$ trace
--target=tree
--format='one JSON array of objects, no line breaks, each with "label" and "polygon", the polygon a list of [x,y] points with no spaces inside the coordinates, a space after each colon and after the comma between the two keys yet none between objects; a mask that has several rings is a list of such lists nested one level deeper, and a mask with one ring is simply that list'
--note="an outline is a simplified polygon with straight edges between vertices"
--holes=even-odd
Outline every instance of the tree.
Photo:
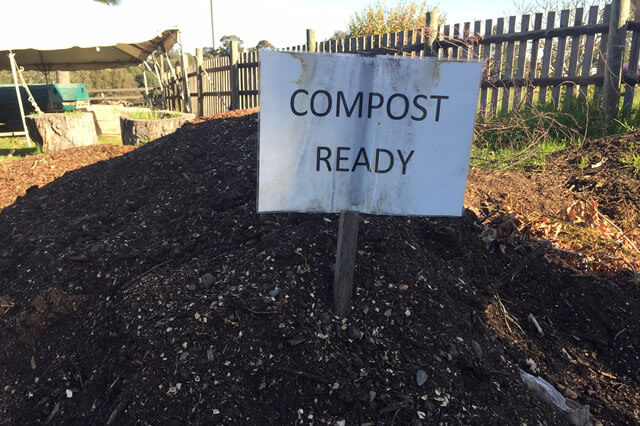
[{"label": "tree", "polygon": [[426,11],[429,9],[425,1],[407,0],[400,0],[396,6],[392,7],[386,7],[384,3],[379,0],[376,4],[371,4],[359,13],[357,12],[351,17],[348,23],[349,37],[359,37],[378,34],[408,30],[423,27]]},{"label": "tree", "polygon": [[[127,68],[127,72],[132,75],[133,75],[136,82],[139,87],[144,87],[144,75],[143,66],[131,66]],[[147,85],[149,88],[154,87],[159,87],[159,83],[156,76],[154,72],[150,72],[147,68],[146,73],[147,81]]]},{"label": "tree", "polygon": [[341,30],[335,30],[333,34],[329,39],[330,40],[338,40],[347,38],[350,35],[346,32]]},{"label": "tree", "polygon": [[234,35],[225,35],[220,39],[221,47],[218,48],[218,55],[229,55],[231,51],[231,41],[238,41],[238,48],[239,52],[243,52],[244,49],[243,42],[238,36]]},{"label": "tree", "polygon": [[270,48],[272,49],[276,47],[268,41],[266,40],[260,40],[255,47],[256,50],[263,48]]},{"label": "tree", "polygon": [[276,47],[268,41],[266,40],[260,40],[255,47],[248,48],[247,51],[250,52],[255,52],[262,48],[270,48],[272,49]]},{"label": "tree", "polygon": [[73,71],[71,74],[71,82],[82,83],[87,87],[90,88],[104,89],[111,88],[123,88],[138,87],[138,85],[133,74],[132,74],[123,68],[116,69],[108,69],[92,71],[88,70],[78,71]]}]

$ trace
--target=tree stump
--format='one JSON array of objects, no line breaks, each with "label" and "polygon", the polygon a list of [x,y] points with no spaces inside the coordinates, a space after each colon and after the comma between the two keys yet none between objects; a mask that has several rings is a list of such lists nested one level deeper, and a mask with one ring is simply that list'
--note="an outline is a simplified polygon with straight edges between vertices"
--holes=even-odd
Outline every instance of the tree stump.
[{"label": "tree stump", "polygon": [[[195,118],[195,114],[183,113],[176,117],[152,120],[134,119],[130,117],[127,113],[123,113],[120,118],[120,122],[123,145],[140,145],[157,139],[163,136],[173,133],[186,122]],[[176,113],[167,111],[167,113],[176,114]],[[163,111],[159,111],[161,114]]]},{"label": "tree stump", "polygon": [[44,114],[31,115],[26,117],[27,126],[31,137],[40,147],[45,152],[55,152],[79,146],[98,145],[97,134],[92,113],[46,113]]}]

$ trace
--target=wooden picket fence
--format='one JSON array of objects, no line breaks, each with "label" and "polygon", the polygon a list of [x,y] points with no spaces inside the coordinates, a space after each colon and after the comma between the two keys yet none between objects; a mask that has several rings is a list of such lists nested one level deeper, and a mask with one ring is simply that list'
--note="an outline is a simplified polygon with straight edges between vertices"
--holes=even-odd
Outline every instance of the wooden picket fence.
[{"label": "wooden picket fence", "polygon": [[[440,25],[433,48],[439,58],[454,60],[483,60],[485,64],[479,99],[479,112],[486,116],[522,107],[551,102],[558,107],[564,99],[576,96],[597,97],[601,94],[605,72],[613,67],[606,57],[611,11],[611,4],[601,8],[593,6],[586,11],[582,8],[547,13],[546,20],[542,13],[521,16],[519,22],[516,16],[450,25]],[[233,43],[230,55],[211,58],[190,66],[187,73],[192,110],[200,116],[214,114],[233,109],[251,108],[259,105],[259,65],[257,52],[238,53],[237,45]],[[331,53],[361,52],[419,57],[424,56],[427,26],[408,31],[362,37],[315,42],[308,34],[308,44],[280,49],[284,51],[311,51]],[[636,19],[628,22],[623,57],[629,66],[623,75],[624,108],[630,108],[634,100],[635,88],[639,81],[638,62],[640,47],[640,20],[636,11]],[[179,71],[178,79],[166,78],[165,93],[170,109],[185,110],[185,104],[181,96],[184,74]]]}]

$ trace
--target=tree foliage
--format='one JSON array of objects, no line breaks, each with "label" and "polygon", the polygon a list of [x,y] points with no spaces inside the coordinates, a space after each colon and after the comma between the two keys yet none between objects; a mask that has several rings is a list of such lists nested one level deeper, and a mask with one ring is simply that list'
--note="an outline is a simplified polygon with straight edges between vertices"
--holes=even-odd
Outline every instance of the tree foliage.
[{"label": "tree foliage", "polygon": [[218,49],[218,54],[223,55],[229,55],[231,51],[231,44],[233,40],[238,42],[238,52],[244,52],[244,47],[242,39],[235,35],[224,35],[220,40],[221,45]]},{"label": "tree foliage", "polygon": [[338,40],[343,39],[349,37],[349,35],[347,32],[340,30],[335,30],[333,34],[329,39],[330,40]]},{"label": "tree foliage", "polygon": [[266,48],[275,48],[275,46],[273,44],[266,40],[260,40],[255,47],[256,51],[257,49]]},{"label": "tree foliage", "polygon": [[377,3],[366,6],[363,10],[352,15],[348,23],[348,31],[350,37],[357,37],[408,30],[424,26],[424,21],[426,13],[429,9],[425,1],[407,0],[400,0],[396,6],[388,7],[380,0]]},{"label": "tree foliage", "polygon": [[130,73],[127,69],[121,68],[116,69],[108,69],[93,71],[84,70],[82,71],[73,71],[71,74],[71,81],[75,83],[83,83],[86,87],[91,88],[105,89],[110,88],[118,88],[139,87],[134,75]]}]

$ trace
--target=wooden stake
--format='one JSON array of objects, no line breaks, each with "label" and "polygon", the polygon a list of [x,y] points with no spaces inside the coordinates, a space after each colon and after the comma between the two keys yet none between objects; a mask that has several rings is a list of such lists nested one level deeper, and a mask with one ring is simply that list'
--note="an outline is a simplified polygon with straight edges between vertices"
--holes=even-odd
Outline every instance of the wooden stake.
[{"label": "wooden stake", "polygon": [[336,264],[333,289],[334,307],[337,316],[344,317],[349,313],[353,282],[354,270],[357,246],[357,239],[359,224],[359,213],[355,212],[340,212],[336,260]]}]

